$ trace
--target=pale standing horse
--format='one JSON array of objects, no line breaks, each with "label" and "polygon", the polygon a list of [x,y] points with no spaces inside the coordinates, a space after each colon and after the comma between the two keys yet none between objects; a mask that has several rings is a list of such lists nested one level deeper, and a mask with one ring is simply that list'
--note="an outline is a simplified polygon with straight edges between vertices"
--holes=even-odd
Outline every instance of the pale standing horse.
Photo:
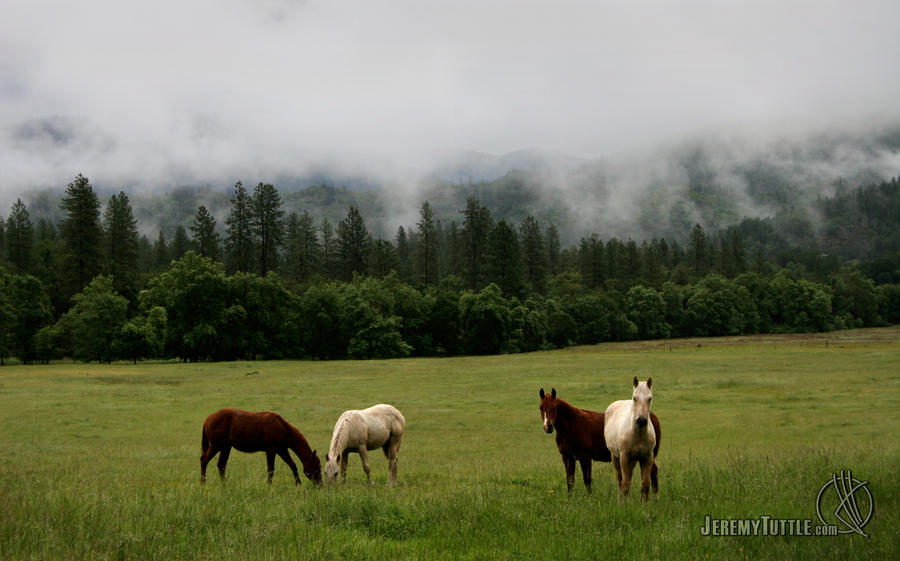
[{"label": "pale standing horse", "polygon": [[363,410],[347,410],[340,416],[335,425],[329,451],[326,457],[325,473],[328,483],[335,483],[339,470],[343,481],[346,481],[346,475],[349,453],[354,452],[358,453],[370,485],[372,481],[367,451],[381,447],[388,460],[388,485],[394,485],[397,481],[398,461],[397,456],[405,428],[405,419],[401,412],[391,405],[379,404]]},{"label": "pale standing horse", "polygon": [[[651,483],[651,471],[654,464],[654,449],[657,443],[657,438],[653,423],[649,422],[652,397],[652,378],[648,378],[647,382],[639,382],[636,375],[633,380],[634,389],[632,399],[615,401],[606,409],[604,433],[606,444],[610,451],[615,469],[621,498],[628,495],[633,471],[636,464],[641,463],[641,492],[643,500],[647,502]],[[654,495],[658,495],[658,486],[654,482]]]}]

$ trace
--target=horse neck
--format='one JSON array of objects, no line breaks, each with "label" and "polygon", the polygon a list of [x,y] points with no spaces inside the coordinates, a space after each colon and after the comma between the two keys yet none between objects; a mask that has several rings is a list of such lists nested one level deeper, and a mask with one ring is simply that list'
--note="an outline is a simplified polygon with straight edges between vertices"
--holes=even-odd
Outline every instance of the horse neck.
[{"label": "horse neck", "polygon": [[567,427],[573,422],[576,417],[577,408],[576,408],[567,402],[561,399],[558,399],[557,408],[557,417],[556,422],[557,430],[561,425],[564,429]]},{"label": "horse neck", "polygon": [[348,436],[349,431],[348,426],[350,421],[348,417],[342,417],[339,421],[337,428],[335,429],[329,451],[329,457],[334,458],[339,456],[343,453],[347,446]]},{"label": "horse neck", "polygon": [[288,444],[301,461],[306,468],[307,463],[312,461],[312,450],[304,436],[294,427],[288,423]]}]

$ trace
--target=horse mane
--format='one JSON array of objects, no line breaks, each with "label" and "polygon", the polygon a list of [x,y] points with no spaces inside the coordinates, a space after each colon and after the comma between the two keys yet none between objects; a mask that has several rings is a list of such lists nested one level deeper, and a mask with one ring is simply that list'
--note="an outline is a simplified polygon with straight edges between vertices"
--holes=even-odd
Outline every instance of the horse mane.
[{"label": "horse mane", "polygon": [[568,419],[574,417],[574,415],[583,410],[577,407],[558,397],[556,399],[558,403],[557,406],[557,419],[559,419],[561,413],[564,413],[563,418]]},{"label": "horse mane", "polygon": [[346,434],[345,429],[351,421],[350,415],[346,411],[339,419],[336,427],[333,433],[332,440],[330,445],[329,454],[332,458],[335,454],[336,449],[338,454],[342,453],[346,446],[348,438]]},{"label": "horse mane", "polygon": [[299,430],[283,418],[279,416],[279,417],[287,429],[289,434],[289,438],[299,458],[305,464],[312,459],[312,449],[306,439]]}]

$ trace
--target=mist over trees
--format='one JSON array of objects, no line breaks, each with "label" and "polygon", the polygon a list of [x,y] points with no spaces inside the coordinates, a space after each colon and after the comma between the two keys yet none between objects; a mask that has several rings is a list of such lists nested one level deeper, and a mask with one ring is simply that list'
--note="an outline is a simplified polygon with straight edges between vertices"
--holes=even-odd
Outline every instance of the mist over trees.
[{"label": "mist over trees", "polygon": [[102,203],[88,179],[79,175],[66,188],[60,204],[64,217],[56,224],[41,216],[35,229],[26,204],[16,199],[0,230],[0,361],[40,362],[63,357],[89,361],[176,359],[187,361],[271,358],[356,358],[520,352],[613,340],[814,331],[900,322],[900,182],[895,179],[843,190],[816,203],[824,222],[820,230],[789,211],[766,219],[746,218],[713,232],[694,222],[677,238],[620,239],[592,233],[565,247],[557,227],[507,200],[505,216],[525,214],[518,222],[501,216],[472,196],[445,223],[425,200],[413,225],[399,228],[391,239],[377,236],[358,207],[351,204],[335,229],[327,217],[317,223],[308,211],[286,213],[284,199],[273,184],[259,183],[252,193],[236,182],[222,231],[205,205],[197,205],[188,230],[179,224],[169,241],[161,230],[153,244],[139,232],[130,197],[121,190]]}]

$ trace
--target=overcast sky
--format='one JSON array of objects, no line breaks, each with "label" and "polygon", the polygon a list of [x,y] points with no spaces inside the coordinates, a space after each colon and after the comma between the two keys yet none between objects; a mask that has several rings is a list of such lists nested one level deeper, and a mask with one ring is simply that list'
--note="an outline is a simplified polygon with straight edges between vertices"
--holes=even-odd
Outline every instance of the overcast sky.
[{"label": "overcast sky", "polygon": [[424,170],[449,152],[473,150],[499,154],[524,148],[544,148],[592,159],[712,131],[767,137],[837,129],[857,129],[900,119],[900,1],[808,1],[573,1],[175,0],[136,3],[119,0],[0,0],[0,196],[39,186],[63,186],[79,172],[99,183],[166,187],[191,181],[252,183],[285,173],[301,173],[313,162],[384,174]]}]

